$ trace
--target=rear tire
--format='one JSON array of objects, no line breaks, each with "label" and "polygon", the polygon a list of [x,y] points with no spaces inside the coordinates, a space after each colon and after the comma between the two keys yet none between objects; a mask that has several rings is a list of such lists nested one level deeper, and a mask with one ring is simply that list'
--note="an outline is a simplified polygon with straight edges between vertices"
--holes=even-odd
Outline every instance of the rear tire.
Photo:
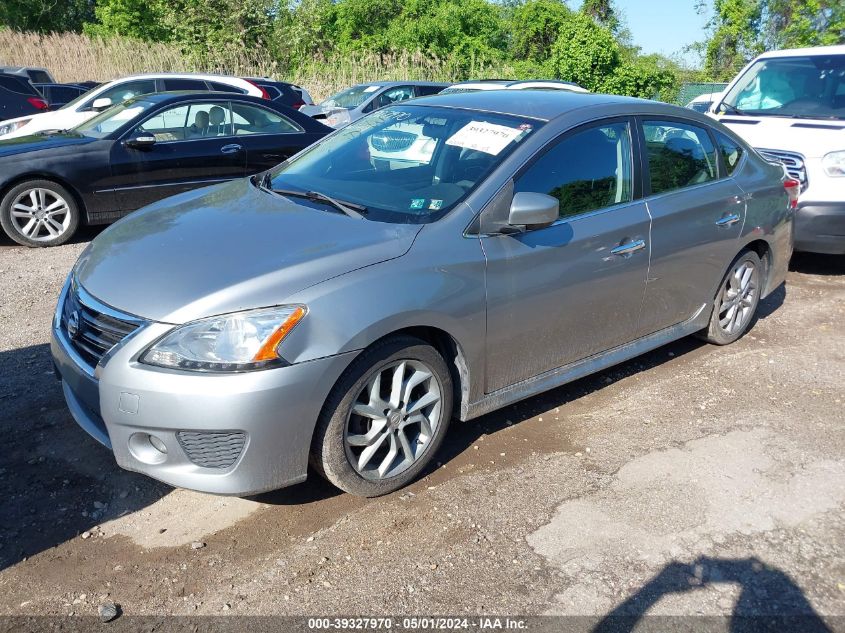
[{"label": "rear tire", "polygon": [[54,182],[46,180],[31,180],[19,184],[11,188],[0,202],[0,225],[8,236],[19,244],[32,247],[56,246],[64,243],[72,237],[78,227],[80,216],[79,208],[73,195],[65,188]]},{"label": "rear tire", "polygon": [[756,252],[748,250],[740,253],[730,266],[720,285],[714,301],[710,321],[707,328],[699,334],[700,338],[712,344],[725,345],[732,343],[743,336],[753,322],[759,303],[764,276],[764,267],[762,261]]},{"label": "rear tire", "polygon": [[362,353],[349,367],[332,390],[323,408],[312,443],[311,462],[317,471],[338,488],[359,496],[374,497],[390,493],[406,485],[416,478],[437,452],[447,432],[452,412],[453,393],[451,375],[443,358],[434,348],[417,338],[405,336],[383,340]]}]

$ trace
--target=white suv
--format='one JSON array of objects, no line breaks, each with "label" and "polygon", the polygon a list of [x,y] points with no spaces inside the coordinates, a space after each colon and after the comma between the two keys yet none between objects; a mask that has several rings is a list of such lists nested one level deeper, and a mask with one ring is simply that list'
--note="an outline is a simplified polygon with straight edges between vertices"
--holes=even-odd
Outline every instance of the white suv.
[{"label": "white suv", "polygon": [[801,189],[795,220],[795,250],[845,255],[845,45],[835,46],[775,51],[761,55],[744,68],[711,107],[710,114],[740,135],[768,159],[783,163],[792,177],[800,181]]},{"label": "white suv", "polygon": [[112,81],[99,86],[85,93],[58,110],[21,117],[0,122],[0,140],[29,135],[41,131],[57,129],[69,129],[77,126],[91,118],[104,109],[140,94],[150,94],[155,92],[188,90],[195,91],[221,91],[252,95],[266,98],[266,93],[250,81],[234,77],[218,75],[161,73],[130,76]]}]

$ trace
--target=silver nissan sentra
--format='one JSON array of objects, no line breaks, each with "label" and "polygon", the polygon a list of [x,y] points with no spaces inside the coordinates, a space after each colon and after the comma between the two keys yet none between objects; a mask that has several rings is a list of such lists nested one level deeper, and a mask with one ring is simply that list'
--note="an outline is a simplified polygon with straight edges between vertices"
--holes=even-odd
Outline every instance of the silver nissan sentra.
[{"label": "silver nissan sentra", "polygon": [[84,250],[61,292],[52,329],[52,352],[71,414],[88,433],[112,450],[119,465],[177,486],[222,494],[247,495],[304,481],[310,465],[340,489],[364,496],[382,495],[409,483],[425,469],[444,440],[452,417],[466,421],[694,333],[718,345],[734,342],[752,325],[759,300],[783,283],[792,249],[793,209],[799,186],[719,123],[683,108],[621,97],[541,91],[493,91],[426,98],[382,109],[336,132],[263,175],[180,194],[138,211],[104,231]]}]

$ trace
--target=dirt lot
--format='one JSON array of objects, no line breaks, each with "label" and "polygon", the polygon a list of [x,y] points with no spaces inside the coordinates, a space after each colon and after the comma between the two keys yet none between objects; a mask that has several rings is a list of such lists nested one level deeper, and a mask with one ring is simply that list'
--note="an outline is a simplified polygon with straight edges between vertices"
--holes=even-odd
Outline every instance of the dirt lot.
[{"label": "dirt lot", "polygon": [[845,605],[845,258],[800,256],[794,259],[787,286],[765,301],[753,331],[733,346],[718,349],[688,338],[606,372],[453,429],[437,468],[406,490],[372,501],[340,494],[313,476],[303,485],[247,500],[215,497],[173,489],[117,468],[108,452],[75,427],[51,370],[47,339],[52,310],[61,283],[85,241],[54,249],[32,251],[0,241],[0,526],[0,614],[96,614],[98,604],[108,599],[121,604],[124,614],[578,614],[811,614],[839,628]]}]

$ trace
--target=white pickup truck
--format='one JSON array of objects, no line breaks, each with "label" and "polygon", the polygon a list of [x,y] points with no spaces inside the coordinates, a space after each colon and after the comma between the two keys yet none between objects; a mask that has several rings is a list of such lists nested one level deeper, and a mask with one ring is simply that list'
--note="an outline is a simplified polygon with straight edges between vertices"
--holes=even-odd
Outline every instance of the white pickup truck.
[{"label": "white pickup truck", "polygon": [[710,114],[735,131],[768,159],[783,163],[792,177],[800,181],[801,189],[795,220],[795,250],[845,255],[845,45],[825,47],[772,51],[759,56],[743,69],[711,107]]}]

